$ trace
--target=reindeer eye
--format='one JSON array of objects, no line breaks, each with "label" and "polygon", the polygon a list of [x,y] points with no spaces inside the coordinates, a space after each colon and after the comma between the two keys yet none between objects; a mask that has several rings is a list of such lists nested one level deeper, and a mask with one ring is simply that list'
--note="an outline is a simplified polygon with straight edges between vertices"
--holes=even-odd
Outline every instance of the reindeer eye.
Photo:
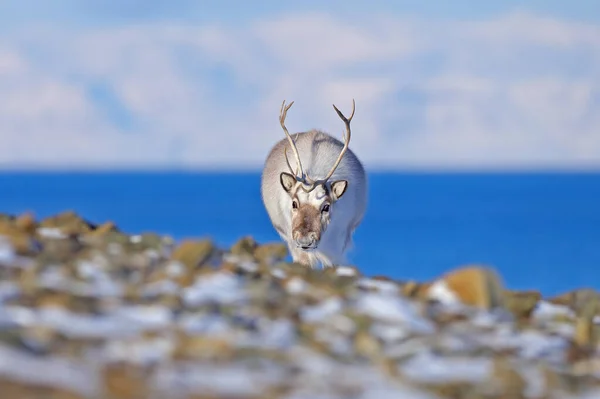
[{"label": "reindeer eye", "polygon": [[321,212],[324,213],[329,212],[330,205],[329,204],[325,204],[323,207]]},{"label": "reindeer eye", "polygon": [[293,200],[292,203],[292,207],[293,209],[297,209],[298,208],[298,204],[296,200]]}]

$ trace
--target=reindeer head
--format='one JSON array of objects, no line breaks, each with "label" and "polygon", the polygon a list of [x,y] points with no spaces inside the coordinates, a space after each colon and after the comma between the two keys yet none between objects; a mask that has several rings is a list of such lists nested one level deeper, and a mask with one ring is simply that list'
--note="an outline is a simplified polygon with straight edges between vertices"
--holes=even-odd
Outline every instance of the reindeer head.
[{"label": "reindeer head", "polygon": [[348,147],[351,135],[350,123],[354,115],[355,106],[354,99],[351,117],[347,118],[333,105],[339,117],[345,122],[346,132],[343,149],[327,175],[322,179],[312,180],[303,170],[297,148],[285,125],[285,120],[287,112],[294,102],[285,107],[285,100],[281,106],[280,122],[296,158],[297,168],[293,171],[287,156],[287,147],[284,147],[284,153],[287,165],[291,173],[285,172],[280,173],[280,182],[284,190],[289,194],[290,198],[292,225],[292,238],[298,247],[307,250],[312,250],[317,248],[323,232],[327,229],[334,211],[334,204],[343,196],[348,186],[348,180],[329,181],[339,164]]}]

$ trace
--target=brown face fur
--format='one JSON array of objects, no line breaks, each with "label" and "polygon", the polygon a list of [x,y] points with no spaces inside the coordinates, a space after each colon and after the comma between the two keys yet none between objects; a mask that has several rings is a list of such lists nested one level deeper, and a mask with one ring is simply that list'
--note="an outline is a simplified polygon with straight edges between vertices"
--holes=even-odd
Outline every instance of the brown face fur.
[{"label": "brown face fur", "polygon": [[310,204],[302,204],[295,210],[295,214],[292,220],[292,230],[294,239],[298,239],[302,237],[308,237],[310,233],[314,233],[317,243],[320,239],[321,233],[321,213],[319,209]]},{"label": "brown face fur", "polygon": [[330,221],[330,208],[344,193],[347,187],[347,181],[341,180],[331,183],[331,191],[325,183],[309,193],[304,193],[301,189],[294,176],[283,172],[280,177],[283,189],[288,193],[292,207],[292,237],[298,247],[305,249],[313,249],[317,247],[322,235]]}]

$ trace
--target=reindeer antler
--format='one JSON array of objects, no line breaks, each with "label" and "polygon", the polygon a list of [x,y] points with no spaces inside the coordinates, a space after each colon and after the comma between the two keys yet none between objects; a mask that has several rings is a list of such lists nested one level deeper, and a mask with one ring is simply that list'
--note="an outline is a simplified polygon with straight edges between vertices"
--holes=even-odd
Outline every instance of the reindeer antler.
[{"label": "reindeer antler", "polygon": [[298,171],[300,171],[300,179],[304,179],[304,174],[299,154],[296,146],[294,141],[291,137],[285,125],[285,120],[287,115],[287,111],[290,109],[294,102],[293,100],[286,108],[285,104],[285,100],[284,100],[281,107],[280,114],[280,124],[286,135],[294,153],[296,160],[297,168],[296,166],[296,171],[293,171],[288,159],[287,154],[287,147],[284,147],[284,154],[286,161],[288,167],[293,174],[298,178]]},{"label": "reindeer antler", "polygon": [[[284,123],[287,113],[287,112],[294,102],[293,101],[285,108],[285,99],[283,102],[280,113],[280,122],[296,158],[297,164],[297,169],[295,173],[298,180],[298,168],[301,173],[299,180],[303,183],[301,187],[306,193],[313,191],[318,186],[328,181],[331,177],[339,165],[343,156],[347,151],[351,137],[351,131],[350,124],[355,112],[355,101],[353,98],[352,103],[352,112],[349,118],[346,118],[337,107],[333,103],[333,107],[340,118],[344,121],[346,128],[346,132],[344,138],[344,147],[326,177],[322,179],[313,180],[309,176],[304,174],[301,163],[298,151],[294,141],[291,137]],[[289,170],[294,173],[287,157],[287,148],[284,147],[284,154]]]}]

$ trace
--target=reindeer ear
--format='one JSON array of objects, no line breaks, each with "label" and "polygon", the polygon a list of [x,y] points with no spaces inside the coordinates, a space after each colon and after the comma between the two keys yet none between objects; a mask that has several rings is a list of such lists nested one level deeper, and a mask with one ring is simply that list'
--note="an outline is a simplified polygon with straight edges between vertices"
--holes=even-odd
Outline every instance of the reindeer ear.
[{"label": "reindeer ear", "polygon": [[346,180],[339,180],[332,183],[331,186],[332,193],[335,201],[339,200],[342,197],[346,190],[348,185],[348,181]]},{"label": "reindeer ear", "polygon": [[285,191],[289,193],[295,184],[296,182],[296,178],[292,175],[286,172],[282,172],[280,175],[280,182]]}]

